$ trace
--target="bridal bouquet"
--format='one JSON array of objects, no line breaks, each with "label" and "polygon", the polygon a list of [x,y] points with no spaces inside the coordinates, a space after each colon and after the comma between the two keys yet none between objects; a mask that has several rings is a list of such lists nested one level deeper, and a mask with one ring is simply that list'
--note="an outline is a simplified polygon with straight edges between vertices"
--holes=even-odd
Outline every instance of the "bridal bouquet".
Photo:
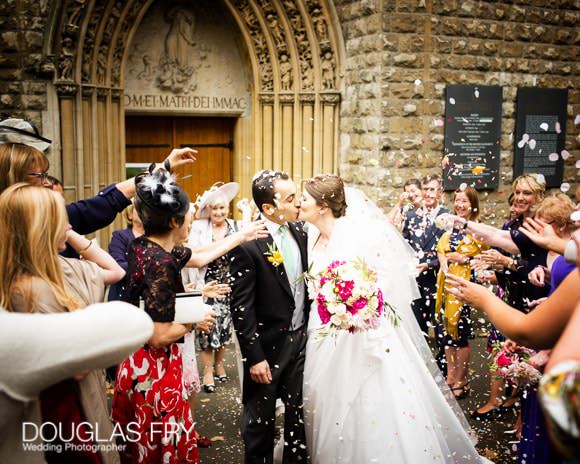
[{"label": "bridal bouquet", "polygon": [[336,334],[338,330],[347,330],[351,332],[378,327],[380,317],[385,314],[390,318],[394,326],[398,324],[398,316],[392,306],[384,300],[383,294],[377,285],[377,274],[366,266],[365,262],[360,259],[355,262],[334,261],[329,265],[317,276],[313,278],[317,292],[316,299],[317,309],[321,320],[324,325],[319,332],[319,336],[323,338],[329,334]]},{"label": "bridal bouquet", "polygon": [[506,351],[503,343],[496,343],[493,347],[491,352],[492,360],[490,364],[490,372],[498,378],[502,378],[514,385],[519,387],[532,386],[538,383],[543,374],[528,361],[537,353],[531,349],[519,346],[514,350],[510,352]]}]

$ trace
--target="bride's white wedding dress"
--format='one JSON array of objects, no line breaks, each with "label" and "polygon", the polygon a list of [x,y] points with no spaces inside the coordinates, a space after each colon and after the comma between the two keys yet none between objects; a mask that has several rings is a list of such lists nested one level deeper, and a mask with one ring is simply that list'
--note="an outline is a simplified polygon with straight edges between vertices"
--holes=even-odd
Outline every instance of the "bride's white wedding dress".
[{"label": "bride's white wedding dress", "polygon": [[[352,260],[363,258],[379,275],[379,284],[387,301],[395,307],[403,321],[395,329],[385,317],[378,329],[352,333],[341,331],[336,337],[328,336],[320,342],[315,335],[321,323],[315,304],[310,310],[304,379],[304,413],[308,447],[312,464],[350,463],[356,464],[371,463],[473,463],[482,461],[474,447],[475,439],[457,403],[448,389],[413,316],[410,305],[417,291],[413,274],[414,262],[407,245],[393,228],[386,224],[385,216],[359,192],[347,189],[348,215],[337,220],[329,243],[324,251],[309,249],[309,260],[312,264],[311,274],[316,274],[334,260]],[[311,248],[319,233],[309,224],[309,239]]]}]

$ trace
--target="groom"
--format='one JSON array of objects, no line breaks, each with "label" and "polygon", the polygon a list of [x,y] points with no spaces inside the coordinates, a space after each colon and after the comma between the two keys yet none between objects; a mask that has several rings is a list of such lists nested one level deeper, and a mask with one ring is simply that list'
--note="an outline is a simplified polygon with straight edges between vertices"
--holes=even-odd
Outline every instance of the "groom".
[{"label": "groom", "polygon": [[252,184],[253,198],[270,233],[269,237],[245,243],[233,250],[231,264],[232,286],[231,303],[232,317],[244,362],[242,432],[245,448],[245,463],[273,463],[276,399],[281,398],[285,405],[284,436],[284,464],[305,462],[307,457],[302,409],[302,390],[305,355],[308,303],[304,280],[298,278],[307,268],[307,237],[301,226],[296,223],[299,206],[295,185],[285,172],[265,170],[256,175]]}]

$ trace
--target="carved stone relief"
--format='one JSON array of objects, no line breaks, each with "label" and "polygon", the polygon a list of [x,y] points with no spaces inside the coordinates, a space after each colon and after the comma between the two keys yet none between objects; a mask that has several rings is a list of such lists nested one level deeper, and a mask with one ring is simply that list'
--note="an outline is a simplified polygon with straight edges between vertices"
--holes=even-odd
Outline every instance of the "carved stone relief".
[{"label": "carved stone relief", "polygon": [[61,40],[61,46],[58,63],[57,80],[73,80],[73,75],[75,59],[75,45],[78,41],[80,23],[86,6],[86,0],[72,0],[67,5],[63,19],[63,24]]},{"label": "carved stone relief", "polygon": [[235,35],[236,27],[211,0],[188,3],[157,1],[146,14],[132,40],[125,69],[125,106],[128,110],[157,111],[164,108],[173,112],[226,113],[242,114],[249,109],[251,81],[247,67],[237,44],[240,39]]},{"label": "carved stone relief", "polygon": [[270,54],[266,43],[257,17],[252,7],[247,0],[236,0],[235,5],[236,9],[239,10],[254,44],[256,54],[258,58],[260,77],[260,91],[273,91],[273,78],[272,65],[270,59]]}]

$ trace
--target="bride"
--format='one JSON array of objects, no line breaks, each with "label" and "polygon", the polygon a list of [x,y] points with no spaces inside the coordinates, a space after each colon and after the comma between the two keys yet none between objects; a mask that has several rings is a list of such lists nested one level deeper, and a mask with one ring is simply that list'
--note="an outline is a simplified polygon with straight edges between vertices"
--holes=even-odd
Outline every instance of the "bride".
[{"label": "bride", "polygon": [[[334,260],[354,260],[361,258],[378,273],[378,284],[389,303],[395,307],[401,321],[395,327],[384,317],[377,329],[352,332],[341,330],[336,336],[316,337],[322,324],[315,305],[310,309],[304,376],[304,414],[309,453],[313,464],[346,463],[472,463],[486,461],[478,455],[474,446],[475,440],[459,406],[446,386],[410,308],[411,301],[418,295],[413,274],[414,262],[408,245],[388,223],[381,211],[358,190],[347,189],[346,196],[342,180],[336,175],[321,175],[305,181],[298,219],[309,222],[309,260],[312,265],[310,275],[316,275]],[[313,283],[309,282],[310,297],[315,300],[316,292]]]}]

